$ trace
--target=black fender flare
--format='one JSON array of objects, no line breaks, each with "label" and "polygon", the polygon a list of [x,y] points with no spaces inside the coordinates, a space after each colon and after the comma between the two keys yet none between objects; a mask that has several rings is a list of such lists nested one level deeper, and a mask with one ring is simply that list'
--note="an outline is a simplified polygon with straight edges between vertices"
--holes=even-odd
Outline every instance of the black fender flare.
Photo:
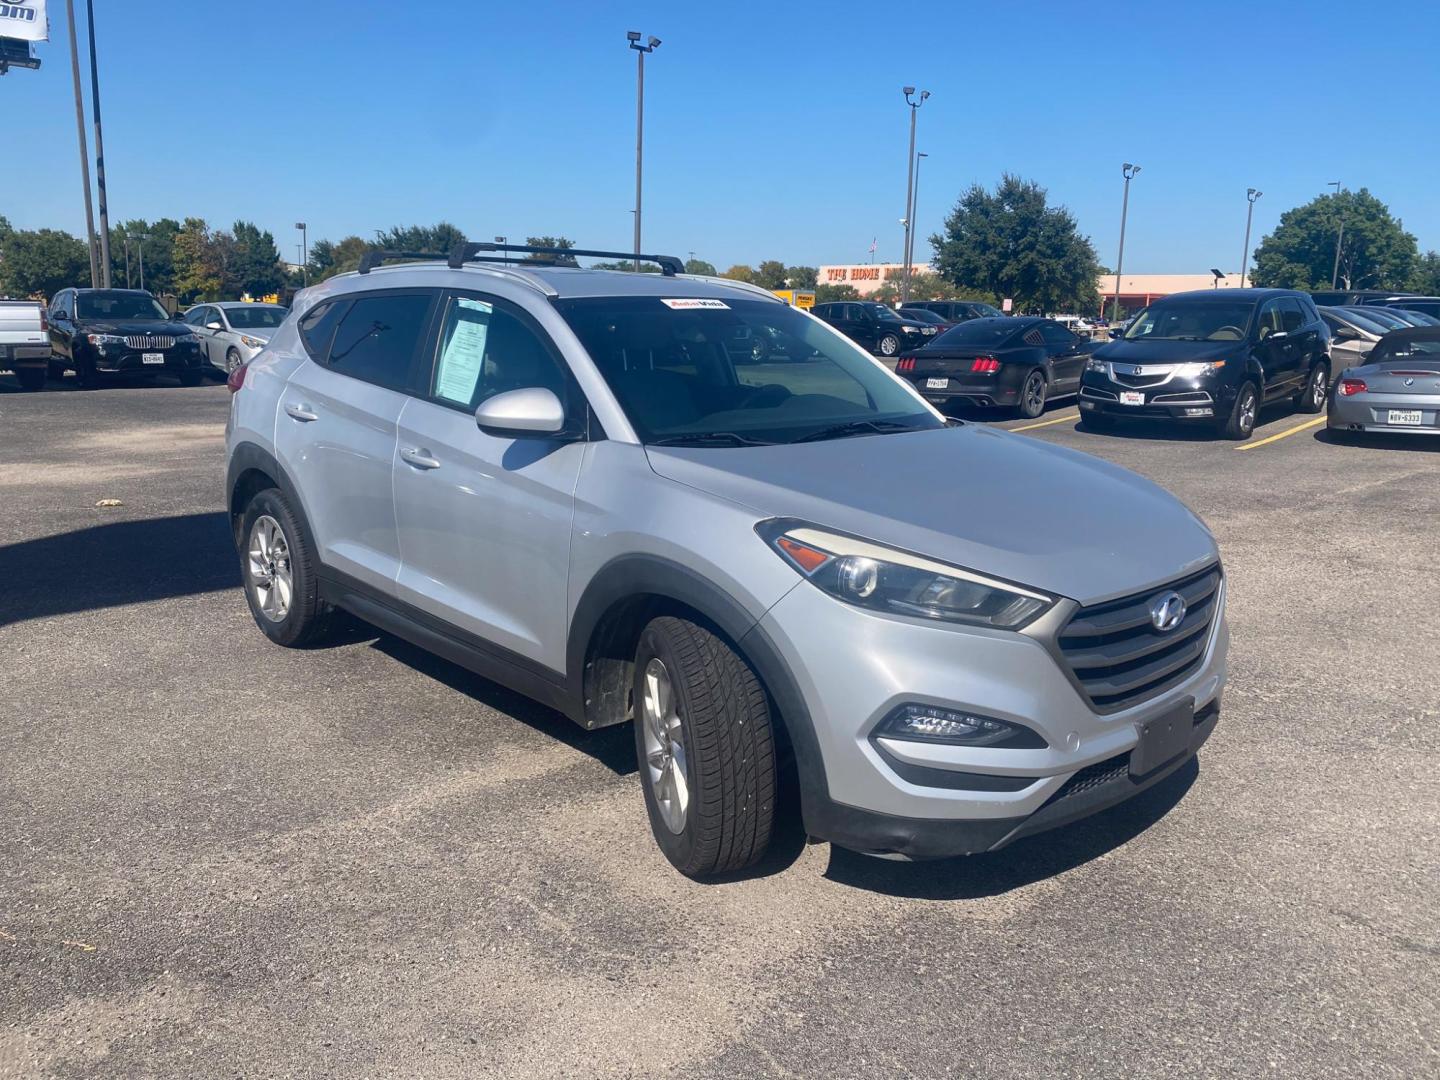
[{"label": "black fender flare", "polygon": [[800,688],[781,652],[762,626],[759,618],[734,597],[690,567],[660,556],[638,554],[621,556],[604,565],[587,586],[575,608],[567,641],[567,676],[570,697],[584,709],[584,677],[589,645],[600,620],[613,605],[629,596],[650,595],[676,602],[697,612],[721,631],[754,669],[774,701],[794,755],[799,781],[802,816],[811,835],[820,835],[829,800],[828,784],[812,719]]}]

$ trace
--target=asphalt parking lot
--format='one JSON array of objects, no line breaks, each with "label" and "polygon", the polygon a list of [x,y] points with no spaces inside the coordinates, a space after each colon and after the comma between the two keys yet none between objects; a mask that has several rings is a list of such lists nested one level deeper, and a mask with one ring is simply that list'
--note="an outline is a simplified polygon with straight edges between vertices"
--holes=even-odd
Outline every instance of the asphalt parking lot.
[{"label": "asphalt parking lot", "polygon": [[[1103,437],[1077,431],[1073,403],[1002,427],[1106,457],[1163,483],[1203,516],[1218,535],[1230,577],[1231,678],[1221,722],[1194,768],[1110,813],[988,856],[926,865],[877,861],[791,837],[759,872],[726,884],[696,885],[672,871],[649,836],[627,728],[587,735],[562,718],[398,641],[359,632],[343,646],[299,653],[272,647],[251,624],[222,515],[224,387],[21,392],[0,377],[0,971],[0,1076],[851,1076],[1416,1077],[1440,1071],[1438,725],[1440,445],[1422,440],[1337,446],[1310,417],[1270,411],[1246,445],[1149,426]],[[963,498],[963,483],[936,472],[935,498]]]}]

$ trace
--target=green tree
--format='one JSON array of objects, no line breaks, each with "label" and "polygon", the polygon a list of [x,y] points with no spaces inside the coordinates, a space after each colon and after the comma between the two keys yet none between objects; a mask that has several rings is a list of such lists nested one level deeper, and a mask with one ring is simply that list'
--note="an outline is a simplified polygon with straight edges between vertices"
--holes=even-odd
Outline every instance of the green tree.
[{"label": "green tree", "polygon": [[1065,207],[1049,207],[1045,188],[1007,172],[992,193],[977,184],[963,193],[945,223],[945,233],[931,236],[937,270],[951,285],[990,297],[1013,297],[1020,310],[1067,311],[1090,311],[1098,308],[1098,258],[1089,239],[1079,234],[1074,217]]},{"label": "green tree", "polygon": [[1428,296],[1440,296],[1440,253],[1429,251],[1419,258],[1409,286],[1410,290]]},{"label": "green tree", "polygon": [[51,229],[29,230],[14,230],[6,220],[0,234],[0,294],[23,298],[36,295],[48,298],[61,288],[89,284],[89,253],[84,242],[65,232]]},{"label": "green tree", "polygon": [[236,221],[233,228],[234,256],[230,277],[237,295],[243,293],[255,298],[280,291],[285,282],[285,273],[281,265],[280,256],[272,234],[261,230],[251,222]]},{"label": "green tree", "polygon": [[786,268],[784,272],[786,287],[794,289],[815,289],[818,281],[818,269],[810,266],[792,266]]},{"label": "green tree", "polygon": [[703,260],[691,258],[684,263],[684,273],[705,276],[718,276],[717,268],[710,262]]},{"label": "green tree", "polygon": [[750,266],[743,264],[736,264],[727,269],[721,276],[738,281],[751,282],[755,282],[755,270]]},{"label": "green tree", "polygon": [[1274,232],[1264,237],[1255,252],[1251,281],[1257,286],[1306,290],[1330,288],[1335,265],[1336,240],[1344,223],[1337,284],[1346,289],[1402,288],[1410,283],[1419,262],[1416,238],[1404,230],[1383,202],[1364,189],[1324,195],[1285,212]]},{"label": "green tree", "polygon": [[216,257],[216,245],[211,231],[203,218],[185,218],[173,244],[174,284],[176,294],[184,305],[199,299],[217,299],[224,281]]},{"label": "green tree", "polygon": [[815,289],[816,303],[824,303],[860,299],[860,294],[853,286],[846,284],[818,284]]},{"label": "green tree", "polygon": [[451,223],[442,221],[431,226],[397,226],[387,230],[377,230],[375,246],[383,250],[446,254],[457,244],[465,242],[467,238],[459,228]]},{"label": "green tree", "polygon": [[[566,249],[572,249],[576,246],[572,240],[562,236],[545,236],[535,237],[526,237],[526,246]],[[579,265],[577,260],[568,256],[560,256],[532,255],[525,256],[523,261],[554,261],[557,265],[575,267]]]},{"label": "green tree", "polygon": [[162,218],[152,223],[142,219],[131,219],[112,227],[110,244],[112,281],[117,287],[124,286],[127,280],[126,269],[127,235],[129,260],[129,281],[131,287],[140,288],[140,261],[143,253],[144,271],[144,287],[157,296],[175,293],[174,278],[173,249],[175,239],[181,228],[180,222],[169,218]]},{"label": "green tree", "polygon": [[[626,272],[636,272],[636,265],[633,259],[624,261],[597,262],[590,265],[592,269],[621,271]],[[643,273],[662,273],[661,269],[658,265],[641,261],[638,272]]]},{"label": "green tree", "polygon": [[751,279],[753,283],[763,288],[774,290],[786,288],[786,268],[782,262],[775,260],[767,260],[761,262],[755,269]]}]

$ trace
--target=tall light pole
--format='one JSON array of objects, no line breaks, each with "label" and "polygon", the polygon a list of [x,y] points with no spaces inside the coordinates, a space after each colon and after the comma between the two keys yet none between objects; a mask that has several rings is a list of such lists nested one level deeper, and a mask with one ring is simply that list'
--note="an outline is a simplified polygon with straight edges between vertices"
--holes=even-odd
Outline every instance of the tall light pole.
[{"label": "tall light pole", "polygon": [[1336,243],[1331,286],[1332,290],[1337,289],[1338,277],[1338,269],[1340,260],[1343,238],[1344,226],[1343,207],[1339,205],[1339,197],[1343,194],[1344,189],[1341,181],[1328,182],[1326,186],[1336,187],[1337,210],[1339,217],[1339,225]]},{"label": "tall light pole", "polygon": [[138,256],[139,288],[144,291],[143,243],[150,238],[148,234],[136,234],[134,238],[137,242]]},{"label": "tall light pole", "polygon": [[916,99],[916,88],[911,85],[902,88],[905,100],[910,109],[909,144],[907,155],[907,191],[902,252],[904,262],[901,287],[901,303],[909,300],[911,238],[913,230],[913,204],[914,194],[916,122],[918,110],[931,93],[922,89]]},{"label": "tall light pole", "polygon": [[1122,202],[1122,214],[1115,280],[1115,288],[1112,302],[1111,321],[1119,321],[1119,299],[1125,235],[1128,212],[1128,193],[1130,182],[1141,170],[1140,166],[1128,162],[1123,164],[1122,170],[1124,177],[1124,194]]},{"label": "tall light pole", "polygon": [[300,245],[301,253],[302,287],[308,287],[308,242],[307,225],[304,221],[295,223],[295,228],[301,233],[301,241]]},{"label": "tall light pole", "polygon": [[1250,255],[1249,242],[1251,231],[1254,204],[1264,193],[1254,188],[1247,188],[1247,194],[1248,204],[1244,246],[1242,257],[1242,270],[1240,288],[1246,288],[1246,277],[1248,270],[1248,262]]},{"label": "tall light pole", "polygon": [[645,56],[661,44],[660,38],[651,36],[642,45],[640,32],[630,31],[627,35],[629,47],[637,52],[637,112],[636,135],[636,170],[634,224],[634,242],[635,270],[639,272],[642,237],[642,208],[644,65]]},{"label": "tall light pole", "polygon": [[84,121],[83,101],[73,0],[66,0],[76,113],[78,141],[82,167],[82,174],[92,288],[98,288],[100,284],[89,170],[89,160]]},{"label": "tall light pole", "polygon": [[130,252],[129,248],[130,242],[130,235],[124,232],[123,238],[126,275],[126,289],[131,288],[131,275]]},{"label": "tall light pole", "polygon": [[910,276],[913,269],[913,251],[916,230],[915,226],[914,215],[918,214],[918,190],[921,160],[929,156],[924,152],[916,152],[914,166],[914,175],[910,200],[912,216],[907,226],[908,244],[905,259],[907,266],[905,283],[906,287],[904,299],[908,299]]},{"label": "tall light pole", "polygon": [[104,288],[111,288],[110,243],[103,144],[93,8],[93,0],[86,0],[89,41],[89,53],[91,73],[92,105],[96,153],[96,179],[100,228],[101,276]]}]

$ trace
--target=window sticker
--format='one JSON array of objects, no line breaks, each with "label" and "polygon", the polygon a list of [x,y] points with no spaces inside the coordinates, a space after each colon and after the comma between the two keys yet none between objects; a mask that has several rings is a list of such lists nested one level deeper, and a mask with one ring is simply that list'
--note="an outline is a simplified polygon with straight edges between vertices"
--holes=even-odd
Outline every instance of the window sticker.
[{"label": "window sticker", "polygon": [[483,302],[457,297],[457,307],[452,307],[449,332],[437,369],[435,381],[435,394],[439,398],[466,406],[472,401],[482,367],[492,306]]},{"label": "window sticker", "polygon": [[729,310],[728,304],[718,299],[696,298],[661,298],[662,303],[674,310],[717,309]]}]

